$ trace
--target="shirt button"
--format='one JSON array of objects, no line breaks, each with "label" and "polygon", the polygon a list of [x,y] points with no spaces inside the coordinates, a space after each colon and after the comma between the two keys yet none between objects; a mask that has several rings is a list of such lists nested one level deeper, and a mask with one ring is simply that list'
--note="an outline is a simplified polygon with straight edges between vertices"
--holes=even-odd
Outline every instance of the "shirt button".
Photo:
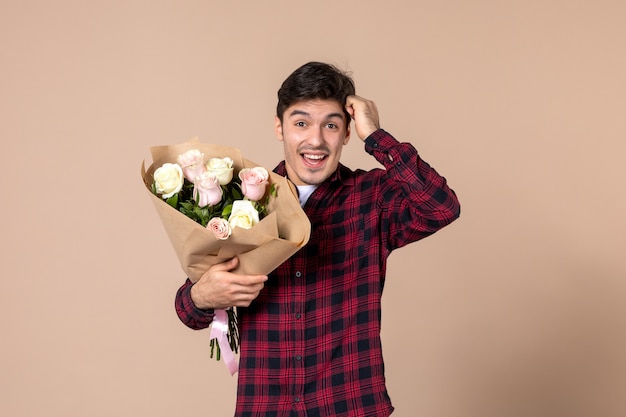
[{"label": "shirt button", "polygon": [[296,358],[297,361],[301,361],[302,360],[302,356],[301,355],[297,355]]},{"label": "shirt button", "polygon": [[296,271],[295,275],[297,276],[295,277],[299,277],[298,278],[302,276],[302,275],[301,271]]},{"label": "shirt button", "polygon": [[296,313],[295,316],[296,319],[300,319],[301,318],[301,314],[300,313]]}]

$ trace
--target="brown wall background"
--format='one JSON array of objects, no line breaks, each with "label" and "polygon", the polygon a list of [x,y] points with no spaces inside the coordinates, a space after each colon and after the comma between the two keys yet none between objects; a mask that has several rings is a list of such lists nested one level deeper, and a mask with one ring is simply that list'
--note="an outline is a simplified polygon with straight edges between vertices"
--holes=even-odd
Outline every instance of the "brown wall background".
[{"label": "brown wall background", "polygon": [[[139,170],[150,146],[177,143],[198,135],[202,140],[240,147],[248,158],[272,168],[282,153],[272,131],[276,91],[283,78],[309,59],[329,61],[353,72],[359,94],[377,101],[384,127],[397,137],[415,144],[424,158],[446,176],[462,200],[462,219],[438,234],[392,255],[384,300],[384,344],[390,393],[399,417],[621,417],[626,415],[626,349],[625,176],[626,8],[623,1],[369,1],[265,2],[112,0],[108,2],[7,0],[0,2],[0,138],[2,142],[0,325],[0,415],[16,417],[232,415],[236,385],[223,366],[208,359],[208,332],[192,332],[179,323],[173,309],[173,296],[184,277],[140,179]],[[344,152],[344,162],[353,167],[375,167],[355,138]]]}]

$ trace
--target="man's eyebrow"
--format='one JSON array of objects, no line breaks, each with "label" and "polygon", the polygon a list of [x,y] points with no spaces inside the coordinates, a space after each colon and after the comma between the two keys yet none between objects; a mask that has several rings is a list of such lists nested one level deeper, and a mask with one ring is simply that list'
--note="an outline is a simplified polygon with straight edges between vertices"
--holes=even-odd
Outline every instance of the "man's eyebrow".
[{"label": "man's eyebrow", "polygon": [[310,117],[310,115],[309,113],[302,110],[299,110],[295,109],[288,115],[290,116],[294,116],[299,115],[303,116]]},{"label": "man's eyebrow", "polygon": [[344,119],[345,116],[344,113],[334,112],[336,113],[330,113],[326,118],[328,119],[332,118],[337,117],[341,119]]},{"label": "man's eyebrow", "polygon": [[[310,113],[307,112],[302,110],[294,109],[289,115],[289,117],[296,116],[300,116],[311,117]],[[328,115],[324,118],[329,119],[336,117],[342,119],[346,116],[342,113],[336,112],[328,114]]]}]

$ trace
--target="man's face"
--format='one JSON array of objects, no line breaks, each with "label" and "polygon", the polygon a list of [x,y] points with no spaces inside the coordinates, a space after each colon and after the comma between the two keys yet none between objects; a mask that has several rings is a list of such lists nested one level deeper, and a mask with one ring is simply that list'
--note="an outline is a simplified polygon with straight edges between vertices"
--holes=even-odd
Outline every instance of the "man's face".
[{"label": "man's face", "polygon": [[287,174],[290,180],[297,185],[317,185],[322,183],[334,173],[338,166],[343,146],[348,143],[350,131],[343,108],[336,100],[326,100],[316,99],[298,102],[286,109],[283,115],[283,121],[276,117],[275,131],[279,140],[283,142]]}]

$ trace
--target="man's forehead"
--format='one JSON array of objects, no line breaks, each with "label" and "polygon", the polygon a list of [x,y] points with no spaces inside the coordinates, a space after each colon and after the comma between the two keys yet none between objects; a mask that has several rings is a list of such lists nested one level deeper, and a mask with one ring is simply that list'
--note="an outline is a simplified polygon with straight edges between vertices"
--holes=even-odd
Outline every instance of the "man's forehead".
[{"label": "man's forehead", "polygon": [[285,112],[285,116],[290,117],[298,116],[331,118],[335,117],[345,119],[345,115],[343,106],[335,100],[311,99],[313,100],[303,100],[296,103],[287,108]]}]

